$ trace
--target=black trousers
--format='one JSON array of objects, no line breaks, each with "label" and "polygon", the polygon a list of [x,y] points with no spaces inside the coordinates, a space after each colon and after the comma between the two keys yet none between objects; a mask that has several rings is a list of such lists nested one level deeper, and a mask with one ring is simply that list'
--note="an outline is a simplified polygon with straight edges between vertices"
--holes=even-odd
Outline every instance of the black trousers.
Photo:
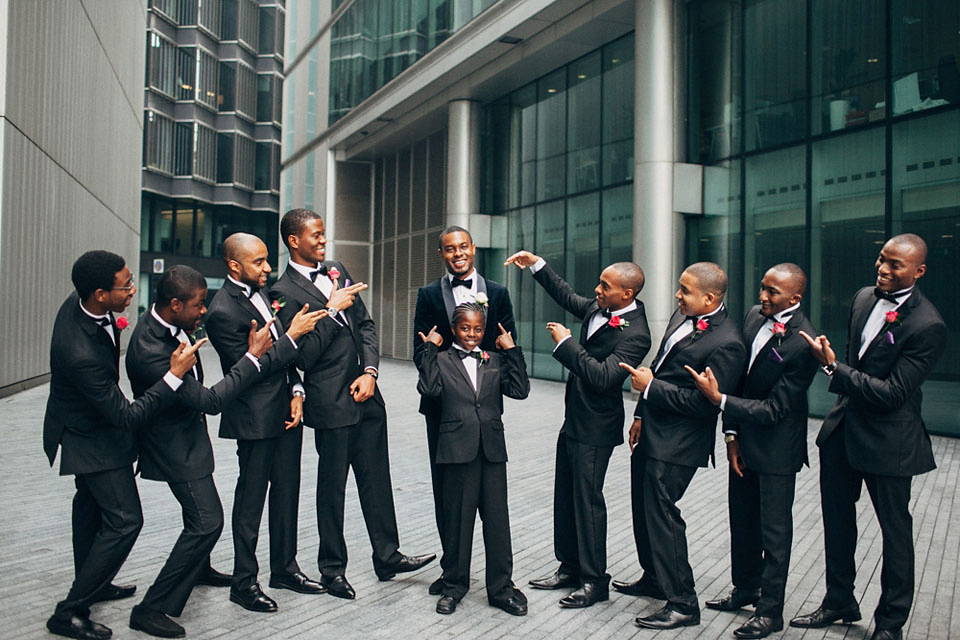
[{"label": "black trousers", "polygon": [[667,599],[667,604],[679,611],[689,613],[699,610],[692,569],[688,560],[686,525],[676,504],[683,495],[697,468],[674,464],[647,457],[636,447],[631,458],[631,487],[633,526],[639,559],[645,577],[649,575],[656,578]]},{"label": "black trousers", "polygon": [[506,462],[491,462],[486,459],[481,447],[475,459],[469,463],[437,465],[443,475],[443,506],[447,520],[445,526],[449,544],[441,560],[444,579],[443,593],[459,600],[465,595],[469,588],[474,526],[478,512],[481,519],[486,560],[485,581],[488,598],[508,595],[513,586],[512,579],[513,562],[507,499]]},{"label": "black trousers", "polygon": [[438,465],[435,461],[436,457],[440,418],[438,413],[426,413],[425,417],[428,449],[434,503],[435,519],[443,553],[447,554],[447,547],[445,533],[445,525],[443,483],[444,475],[442,465]]},{"label": "black trousers", "polygon": [[315,443],[319,455],[316,493],[318,525],[320,536],[318,565],[322,575],[330,577],[344,574],[347,563],[347,548],[343,533],[345,496],[348,471],[352,466],[357,486],[361,508],[373,550],[373,564],[376,571],[400,560],[398,534],[390,473],[385,409],[371,399],[363,403],[363,412],[360,422],[354,425],[333,429],[315,429]]},{"label": "black trousers", "polygon": [[554,498],[554,544],[556,557],[561,563],[560,571],[580,577],[581,583],[594,583],[606,585],[611,577],[606,572],[606,552],[607,518],[603,487],[612,447],[596,447],[574,441],[561,432],[557,440]]},{"label": "black trousers", "polygon": [[914,589],[914,559],[912,517],[909,511],[909,503],[912,478],[875,475],[854,470],[849,464],[844,439],[844,430],[841,425],[820,445],[820,461],[821,501],[825,537],[827,591],[822,604],[830,608],[839,608],[858,604],[854,594],[856,567],[854,558],[857,540],[856,509],[862,486],[866,485],[875,510],[882,534],[881,596],[874,613],[876,628],[894,630],[903,627],[912,605]]},{"label": "black trousers", "polygon": [[117,469],[87,474],[77,474],[75,478],[76,491],[72,506],[72,536],[75,570],[75,578],[67,597],[56,605],[55,616],[67,619],[74,615],[87,618],[94,595],[114,578],[134,545],[143,524],[140,500],[131,465]]},{"label": "black trousers", "polygon": [[209,555],[220,536],[223,526],[223,510],[212,475],[197,480],[175,483],[168,483],[171,491],[181,506],[183,523],[183,529],[165,563],[154,582],[145,595],[141,605],[175,617],[181,614],[197,580],[209,568]]},{"label": "black trousers", "polygon": [[300,483],[300,461],[302,445],[302,427],[286,430],[282,436],[260,440],[238,440],[239,475],[236,488],[232,516],[232,527],[235,555],[232,588],[245,589],[257,582],[259,568],[256,556],[256,550],[263,509],[269,492],[270,567],[272,575],[288,575],[301,571],[296,561],[297,543],[297,530]]},{"label": "black trousers", "polygon": [[732,580],[735,587],[746,590],[760,589],[761,596],[755,610],[759,616],[782,618],[793,534],[792,508],[795,492],[796,474],[765,474],[745,469],[743,478],[731,470],[729,476],[728,495],[731,543]]}]

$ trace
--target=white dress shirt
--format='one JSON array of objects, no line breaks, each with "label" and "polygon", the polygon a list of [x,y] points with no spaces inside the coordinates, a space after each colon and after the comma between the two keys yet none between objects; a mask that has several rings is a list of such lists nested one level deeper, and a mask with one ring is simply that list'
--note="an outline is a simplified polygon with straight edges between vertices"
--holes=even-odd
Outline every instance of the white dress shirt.
[{"label": "white dress shirt", "polygon": [[[472,269],[470,273],[464,276],[456,276],[452,274],[446,274],[447,279],[451,285],[455,306],[469,302],[475,302],[478,290],[478,275],[476,269]],[[460,286],[454,287],[452,286],[454,278],[459,278],[463,280],[471,280],[471,287]]]},{"label": "white dress shirt", "polygon": [[858,353],[858,358],[862,358],[867,348],[873,341],[881,331],[886,324],[885,315],[889,312],[898,309],[912,294],[913,287],[906,288],[892,294],[897,297],[897,302],[892,302],[888,300],[878,298],[864,326],[861,336],[861,342]]},{"label": "white dress shirt", "polygon": [[[475,392],[477,389],[477,383],[478,367],[479,363],[476,357],[466,357],[461,359],[461,362],[464,367],[473,387]],[[452,347],[462,353],[467,353],[466,349],[455,342]],[[469,353],[482,353],[480,348],[476,347]]]},{"label": "white dress shirt", "polygon": [[[326,276],[319,275],[316,279],[312,281],[314,285],[324,296],[328,301],[333,291],[333,284],[329,274]],[[317,269],[317,267],[310,267],[296,263],[291,260],[288,263],[288,268],[291,267],[302,275],[308,280],[311,280],[311,273]],[[339,310],[338,314],[334,317],[330,317],[336,322],[344,326],[350,325],[343,310]]]},{"label": "white dress shirt", "polygon": [[[708,318],[714,315],[724,308],[724,304],[722,302],[718,308],[709,313],[697,316],[695,320],[691,322],[687,319],[669,336],[665,344],[662,354],[658,360],[651,368],[655,373],[666,357],[677,343],[692,333],[694,329],[694,325],[704,318]],[[655,377],[647,386],[643,393],[643,398],[647,399],[651,386],[657,382]]]},{"label": "white dress shirt", "polygon": [[775,323],[785,324],[794,314],[800,305],[796,304],[776,314],[771,318],[767,318],[764,323],[760,326],[751,346],[751,353],[748,365],[747,371],[749,371],[757,356],[766,344],[773,336],[773,332]]}]

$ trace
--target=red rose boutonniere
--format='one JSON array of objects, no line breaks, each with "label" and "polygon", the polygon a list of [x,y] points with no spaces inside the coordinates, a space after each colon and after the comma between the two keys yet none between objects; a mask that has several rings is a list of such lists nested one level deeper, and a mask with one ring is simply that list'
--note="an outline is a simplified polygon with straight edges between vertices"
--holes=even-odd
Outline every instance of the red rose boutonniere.
[{"label": "red rose boutonniere", "polygon": [[777,343],[779,347],[781,345],[782,341],[786,334],[786,328],[784,324],[779,322],[775,322],[773,328],[771,329],[773,336],[777,338]]},{"label": "red rose boutonniere", "polygon": [[474,356],[477,358],[478,366],[482,366],[484,364],[489,361],[490,357],[489,353],[485,351],[479,352],[474,352]]},{"label": "red rose boutonniere", "polygon": [[129,327],[129,322],[125,316],[119,316],[115,318],[115,323],[118,330],[123,330]]},{"label": "red rose boutonniere", "polygon": [[692,341],[697,339],[697,337],[709,327],[709,321],[705,318],[700,318],[695,324],[695,326],[691,340]]},{"label": "red rose boutonniere", "polygon": [[885,324],[883,329],[885,332],[884,337],[887,342],[892,345],[895,343],[894,337],[891,329],[895,326],[900,324],[899,315],[898,311],[894,310],[886,312],[884,319],[885,319]]},{"label": "red rose boutonniere", "polygon": [[331,279],[332,280],[338,280],[340,276],[340,273],[338,269],[334,267],[330,267],[328,271],[328,275]]},{"label": "red rose boutonniere", "polygon": [[623,320],[621,316],[612,316],[608,322],[608,325],[613,328],[623,329],[623,327],[629,327],[630,323],[626,320]]},{"label": "red rose boutonniere", "polygon": [[280,310],[284,307],[286,303],[284,299],[281,297],[272,301],[271,306],[272,313],[275,318]]}]

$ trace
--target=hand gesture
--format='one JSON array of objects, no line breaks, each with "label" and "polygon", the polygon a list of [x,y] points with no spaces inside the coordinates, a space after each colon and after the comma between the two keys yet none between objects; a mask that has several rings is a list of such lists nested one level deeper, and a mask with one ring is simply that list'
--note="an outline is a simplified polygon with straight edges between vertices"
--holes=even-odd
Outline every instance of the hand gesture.
[{"label": "hand gesture", "polygon": [[618,365],[628,371],[631,375],[631,386],[636,390],[642,393],[654,378],[652,370],[646,367],[641,366],[637,368],[631,367],[628,363],[620,362]]},{"label": "hand gesture", "polygon": [[292,319],[289,327],[286,332],[291,338],[295,340],[313,330],[318,321],[329,315],[325,309],[312,312],[308,312],[309,304],[305,304]]},{"label": "hand gesture", "polygon": [[290,409],[290,418],[284,422],[284,428],[287,430],[294,428],[299,424],[302,418],[303,410],[303,397],[299,395],[295,395],[291,398]]},{"label": "hand gesture", "polygon": [[274,320],[272,319],[264,325],[263,329],[257,330],[258,325],[256,320],[251,319],[251,327],[248,336],[248,352],[258,359],[272,346],[272,337],[270,331],[270,327]]},{"label": "hand gesture", "polygon": [[376,382],[373,376],[365,372],[353,381],[349,388],[349,392],[356,403],[362,403],[373,396]]},{"label": "hand gesture", "polygon": [[642,419],[638,418],[635,418],[630,428],[628,441],[631,453],[634,451],[635,446],[639,443],[642,427]]},{"label": "hand gesture", "polygon": [[571,330],[559,323],[552,322],[548,322],[546,327],[551,333],[553,341],[557,344],[566,337],[571,335]]},{"label": "hand gesture", "polygon": [[170,371],[176,377],[182,379],[186,372],[191,370],[197,361],[196,353],[199,348],[207,342],[208,338],[204,338],[191,345],[183,342],[172,352],[170,360]]},{"label": "hand gesture", "polygon": [[364,283],[357,283],[344,287],[340,288],[337,282],[333,280],[333,289],[327,303],[329,307],[342,311],[352,306],[355,298],[358,293],[369,287]]},{"label": "hand gesture", "polygon": [[501,323],[497,323],[501,333],[496,339],[495,344],[496,348],[500,350],[507,350],[517,347],[510,333],[505,329]]},{"label": "hand gesture", "polygon": [[807,342],[811,349],[815,359],[819,361],[821,365],[828,365],[836,360],[835,354],[830,345],[829,341],[825,335],[819,335],[814,339],[802,330],[798,332]]},{"label": "hand gesture", "polygon": [[504,263],[504,265],[515,264],[518,268],[523,269],[532,266],[538,262],[540,257],[528,251],[522,250],[510,256]]},{"label": "hand gesture", "polygon": [[436,324],[430,330],[426,336],[423,332],[417,332],[423,343],[431,342],[439,348],[442,344],[442,338],[436,330]]},{"label": "hand gesture", "polygon": [[732,441],[727,443],[727,457],[730,464],[731,468],[738,476],[743,477],[744,473],[743,472],[746,468],[742,457],[740,448],[737,440]]},{"label": "hand gesture", "polygon": [[722,395],[719,390],[718,382],[709,366],[705,370],[702,374],[696,372],[693,368],[688,365],[683,366],[691,375],[698,390],[715,406],[719,406],[722,399]]}]

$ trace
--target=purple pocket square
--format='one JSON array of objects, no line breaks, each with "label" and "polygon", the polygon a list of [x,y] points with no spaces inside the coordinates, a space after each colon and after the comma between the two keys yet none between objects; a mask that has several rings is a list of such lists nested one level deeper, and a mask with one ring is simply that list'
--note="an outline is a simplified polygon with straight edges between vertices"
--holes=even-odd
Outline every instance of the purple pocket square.
[{"label": "purple pocket square", "polygon": [[891,345],[895,344],[894,336],[893,336],[892,332],[888,330],[886,332],[884,337],[886,341],[887,342]]},{"label": "purple pocket square", "polygon": [[348,278],[345,280],[344,287],[348,287],[352,285],[352,281]]},{"label": "purple pocket square", "polygon": [[772,348],[769,354],[769,358],[775,362],[782,363],[784,358],[779,354],[775,348]]}]

